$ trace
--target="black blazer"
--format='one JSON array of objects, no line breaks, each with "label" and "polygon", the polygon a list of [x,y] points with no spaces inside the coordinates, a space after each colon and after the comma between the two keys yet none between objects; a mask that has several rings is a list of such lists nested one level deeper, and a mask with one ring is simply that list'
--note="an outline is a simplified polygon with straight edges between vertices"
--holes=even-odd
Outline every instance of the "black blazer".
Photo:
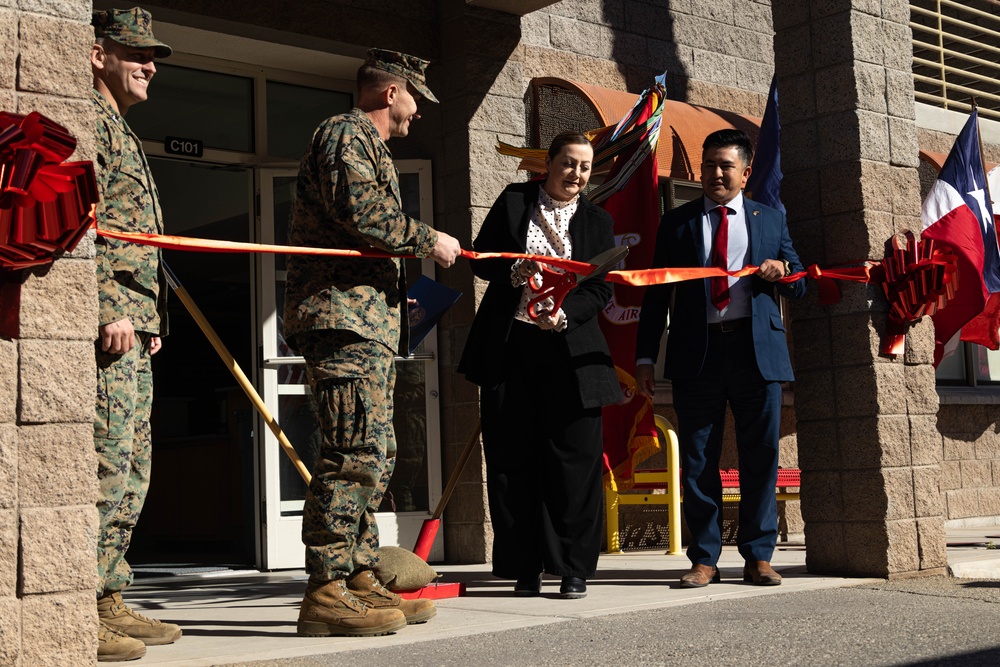
[{"label": "black blazer", "polygon": [[[583,408],[591,408],[620,402],[622,396],[611,356],[597,318],[612,296],[612,285],[596,278],[582,283],[568,293],[562,307],[568,319],[568,328],[562,332],[550,332],[565,342],[567,361],[574,369]],[[473,383],[486,387],[497,386],[503,379],[503,352],[524,288],[511,286],[510,276],[512,261],[508,259],[473,260],[471,269],[479,277],[490,282],[469,333],[458,369]],[[477,252],[525,252],[530,213],[537,202],[541,182],[533,181],[509,185],[498,198],[487,216],[473,245]],[[613,221],[610,215],[581,195],[577,211],[570,222],[569,231],[572,242],[572,260],[587,261],[614,246]]]},{"label": "black blazer", "polygon": [[[706,279],[648,287],[643,300],[637,336],[636,357],[656,359],[668,311],[670,316],[664,375],[669,379],[697,377],[703,368],[707,347]],[[793,299],[802,297],[806,290],[805,277],[793,283],[770,283],[756,276],[750,276],[751,288],[752,331],[757,365],[763,377],[769,381],[790,381],[794,379],[778,302],[779,294]],[[703,267],[704,239],[702,231],[703,197],[665,213],[658,231],[653,267]],[[751,264],[759,266],[766,259],[787,260],[793,272],[803,271],[803,267],[792,245],[785,217],[780,211],[743,198],[748,226]]]}]

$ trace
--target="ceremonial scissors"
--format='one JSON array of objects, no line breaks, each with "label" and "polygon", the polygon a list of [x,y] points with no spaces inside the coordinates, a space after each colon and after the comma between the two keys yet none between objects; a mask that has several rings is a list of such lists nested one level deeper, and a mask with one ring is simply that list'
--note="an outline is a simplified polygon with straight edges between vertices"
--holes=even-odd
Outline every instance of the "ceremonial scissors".
[{"label": "ceremonial scissors", "polygon": [[[592,258],[588,263],[596,266],[594,270],[588,274],[569,272],[560,273],[549,269],[543,264],[541,268],[542,282],[538,283],[533,275],[529,280],[529,287],[537,295],[528,302],[527,310],[530,318],[535,321],[543,312],[557,313],[569,291],[580,283],[605,273],[615,265],[624,260],[629,251],[629,247],[624,245],[607,250]],[[539,312],[539,308],[548,298],[552,302]]]}]

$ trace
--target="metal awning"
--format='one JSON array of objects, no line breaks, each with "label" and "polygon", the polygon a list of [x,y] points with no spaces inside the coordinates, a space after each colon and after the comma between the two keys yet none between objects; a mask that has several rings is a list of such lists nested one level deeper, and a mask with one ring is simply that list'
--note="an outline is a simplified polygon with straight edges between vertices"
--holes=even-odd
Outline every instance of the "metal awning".
[{"label": "metal awning", "polygon": [[[758,134],[761,118],[672,100],[665,100],[657,154],[660,177],[693,181],[699,180],[702,143],[709,134],[720,129],[733,128],[744,130],[755,143]],[[541,77],[532,80],[536,110],[542,98],[538,90],[547,87],[557,87],[577,96],[589,107],[597,122],[592,129],[614,124],[629,111],[638,99],[639,95],[553,77]],[[542,146],[543,134],[536,126],[534,136]],[[542,113],[535,113],[535,119],[542,117]]]}]

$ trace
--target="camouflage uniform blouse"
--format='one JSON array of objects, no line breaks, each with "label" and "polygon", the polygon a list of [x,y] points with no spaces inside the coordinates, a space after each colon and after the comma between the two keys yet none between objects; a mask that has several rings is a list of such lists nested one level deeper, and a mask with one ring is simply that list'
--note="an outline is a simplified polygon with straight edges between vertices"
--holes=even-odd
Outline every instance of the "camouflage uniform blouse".
[{"label": "camouflage uniform blouse", "polygon": [[[437,233],[427,225],[402,213],[397,173],[389,151],[372,122],[364,112],[356,108],[347,113],[327,119],[316,130],[301,163],[289,234],[289,244],[340,249],[374,249],[427,257],[437,241]],[[289,256],[284,309],[283,332],[294,348],[294,335],[305,331],[329,329],[348,330],[397,350],[400,346],[401,321],[406,322],[405,276],[401,259]]]},{"label": "camouflage uniform blouse", "polygon": [[[139,140],[121,116],[101,94],[93,89],[92,98],[97,114],[96,134],[97,146],[97,178],[101,201],[97,207],[97,225],[101,228],[130,232],[163,233],[162,218],[156,188]],[[167,331],[165,284],[160,266],[162,252],[157,248],[97,236],[96,241],[96,271],[99,294],[99,324],[104,325],[126,318],[130,319],[135,330],[163,336]]]}]

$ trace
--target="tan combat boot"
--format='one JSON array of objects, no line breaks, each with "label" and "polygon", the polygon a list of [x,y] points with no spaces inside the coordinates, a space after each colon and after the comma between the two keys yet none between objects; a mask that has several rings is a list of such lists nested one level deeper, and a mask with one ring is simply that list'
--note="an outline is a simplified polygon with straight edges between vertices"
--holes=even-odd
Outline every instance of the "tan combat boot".
[{"label": "tan combat boot", "polygon": [[107,626],[103,622],[99,622],[97,657],[98,662],[109,662],[133,660],[143,657],[147,651],[142,641],[134,639]]},{"label": "tan combat boot", "polygon": [[126,606],[119,591],[109,591],[97,601],[99,620],[110,628],[142,642],[146,645],[159,645],[172,643],[181,637],[182,633],[181,629],[177,624],[165,623],[158,620],[145,617],[134,610]]},{"label": "tan combat boot", "polygon": [[358,570],[347,581],[347,587],[350,592],[366,604],[377,609],[398,609],[404,614],[407,624],[413,624],[424,623],[436,615],[436,608],[432,600],[422,599],[407,600],[385,588],[371,570]]},{"label": "tan combat boot", "polygon": [[338,579],[318,584],[309,583],[302,602],[297,627],[297,633],[302,636],[375,636],[388,634],[406,626],[406,618],[399,609],[375,609],[368,606],[348,591],[343,580]]}]

